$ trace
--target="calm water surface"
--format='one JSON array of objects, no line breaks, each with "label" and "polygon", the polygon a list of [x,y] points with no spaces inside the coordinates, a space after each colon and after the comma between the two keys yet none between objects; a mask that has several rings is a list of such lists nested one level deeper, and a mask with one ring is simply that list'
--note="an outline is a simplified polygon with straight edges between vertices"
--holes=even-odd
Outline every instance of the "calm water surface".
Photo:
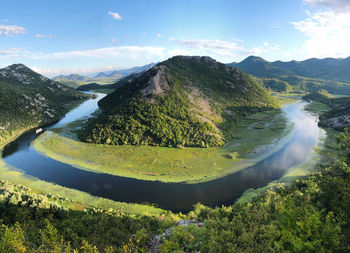
[{"label": "calm water surface", "polygon": [[[24,134],[15,141],[6,146],[3,151],[3,157],[6,163],[21,170],[26,174],[67,187],[84,191],[96,196],[100,196],[118,201],[140,203],[153,203],[162,208],[178,211],[189,211],[196,202],[211,206],[232,204],[246,189],[263,187],[270,182],[279,178],[291,167],[305,160],[307,156],[317,141],[319,134],[316,116],[309,114],[302,109],[306,102],[299,102],[288,106],[283,109],[290,121],[294,123],[293,137],[282,148],[265,159],[252,166],[233,174],[209,182],[194,184],[166,183],[146,181],[90,172],[78,169],[70,165],[62,163],[47,157],[36,151],[30,144],[37,136],[33,132]],[[47,129],[63,125],[89,115],[98,108],[97,103],[105,94],[98,94],[98,98],[89,100],[70,112],[60,121]]]}]

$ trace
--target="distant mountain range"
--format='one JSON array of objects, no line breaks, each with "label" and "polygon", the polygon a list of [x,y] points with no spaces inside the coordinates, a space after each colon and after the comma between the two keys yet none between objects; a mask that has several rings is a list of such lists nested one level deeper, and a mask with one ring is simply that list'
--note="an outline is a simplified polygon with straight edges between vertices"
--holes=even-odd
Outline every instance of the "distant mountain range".
[{"label": "distant mountain range", "polygon": [[270,62],[260,57],[251,56],[238,63],[231,63],[229,66],[237,67],[243,71],[258,77],[275,78],[285,75],[292,76],[292,75],[308,77],[312,78],[330,80],[344,82],[350,82],[350,57],[343,59],[330,58],[320,59],[313,58],[302,61],[294,61],[284,62],[280,61]]},{"label": "distant mountain range", "polygon": [[123,77],[136,73],[142,72],[156,65],[155,63],[151,63],[143,66],[139,66],[128,69],[124,69],[112,71],[108,71],[100,72],[85,76],[77,74],[64,75],[60,75],[53,78],[53,80],[55,80],[63,83],[69,86],[73,87],[77,87],[82,84],[94,83],[101,84],[111,84],[115,82]]},{"label": "distant mountain range", "polygon": [[114,71],[110,72],[100,72],[95,75],[94,78],[101,78],[112,77],[119,78],[123,76],[122,74],[117,71]]},{"label": "distant mountain range", "polygon": [[103,89],[103,92],[105,92],[109,93],[113,91],[120,86],[131,82],[134,79],[141,75],[144,72],[137,72],[124,77],[123,77],[116,82],[111,84],[107,84],[101,85],[103,84],[93,83],[83,84],[76,88],[78,90],[83,91],[87,91],[94,90],[98,92],[99,92],[99,90]]},{"label": "distant mountain range", "polygon": [[[284,86],[280,81],[284,82],[292,86],[288,88],[300,90],[311,91],[321,89],[325,89],[332,93],[343,93],[350,94],[350,57],[343,59],[328,58],[324,59],[319,59],[313,58],[302,61],[294,61],[284,62],[280,61],[270,62],[260,57],[250,56],[238,63],[232,63],[228,65],[236,68],[260,78],[275,79],[273,83]],[[268,80],[271,84],[271,80]]]}]

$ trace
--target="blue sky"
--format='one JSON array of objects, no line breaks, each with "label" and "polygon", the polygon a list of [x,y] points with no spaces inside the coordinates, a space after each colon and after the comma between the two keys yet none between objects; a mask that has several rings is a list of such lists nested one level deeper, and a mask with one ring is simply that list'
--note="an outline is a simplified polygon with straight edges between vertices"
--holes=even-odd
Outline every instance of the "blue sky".
[{"label": "blue sky", "polygon": [[23,63],[37,71],[48,76],[54,76],[58,74],[77,73],[86,74],[95,71],[125,68],[160,61],[179,54],[194,55],[208,55],[222,62],[240,61],[250,55],[257,55],[269,60],[301,60],[312,57],[350,57],[350,1],[346,0],[202,0],[158,0],[151,1],[131,0],[127,1],[89,0],[60,1],[52,0],[0,0],[0,68],[15,63]]}]

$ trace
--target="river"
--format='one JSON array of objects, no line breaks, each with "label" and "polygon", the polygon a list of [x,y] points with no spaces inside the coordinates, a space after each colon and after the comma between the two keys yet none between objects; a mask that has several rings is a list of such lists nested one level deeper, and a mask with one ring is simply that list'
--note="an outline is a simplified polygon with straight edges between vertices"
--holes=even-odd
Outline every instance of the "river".
[{"label": "river", "polygon": [[[5,162],[13,167],[21,170],[27,175],[33,176],[39,179],[86,192],[98,196],[124,202],[141,203],[152,203],[162,208],[174,211],[186,211],[191,210],[194,204],[199,202],[206,205],[212,206],[230,205],[246,190],[252,188],[257,188],[265,186],[271,181],[281,178],[288,169],[304,161],[318,140],[319,134],[319,129],[317,125],[317,117],[303,110],[306,102],[297,102],[283,108],[288,118],[294,125],[291,139],[276,152],[252,166],[222,178],[203,183],[191,184],[154,182],[120,177],[107,174],[96,173],[79,169],[73,166],[56,161],[38,152],[30,144],[37,136],[34,131],[25,133],[5,147],[2,154]],[[98,108],[97,102],[106,95],[97,93],[98,98],[86,101],[65,115],[65,117],[52,126],[45,128],[44,131],[88,116]]]}]

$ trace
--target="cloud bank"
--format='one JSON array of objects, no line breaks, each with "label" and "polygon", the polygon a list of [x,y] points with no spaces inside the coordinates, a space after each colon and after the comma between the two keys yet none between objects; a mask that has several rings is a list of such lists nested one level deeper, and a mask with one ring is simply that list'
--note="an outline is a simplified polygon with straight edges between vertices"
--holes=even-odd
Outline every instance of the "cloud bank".
[{"label": "cloud bank", "polygon": [[311,6],[322,7],[320,6],[328,7],[329,10],[318,9],[317,11],[313,13],[307,12],[308,17],[303,20],[291,23],[294,27],[296,29],[303,33],[307,38],[302,47],[302,50],[305,57],[316,57],[320,58],[331,57],[348,57],[350,54],[350,1],[340,0],[305,0],[303,1]]},{"label": "cloud bank", "polygon": [[348,0],[304,0],[304,3],[311,6],[318,7],[327,7],[333,10],[334,11],[341,12],[345,12],[350,11],[350,1]]}]

